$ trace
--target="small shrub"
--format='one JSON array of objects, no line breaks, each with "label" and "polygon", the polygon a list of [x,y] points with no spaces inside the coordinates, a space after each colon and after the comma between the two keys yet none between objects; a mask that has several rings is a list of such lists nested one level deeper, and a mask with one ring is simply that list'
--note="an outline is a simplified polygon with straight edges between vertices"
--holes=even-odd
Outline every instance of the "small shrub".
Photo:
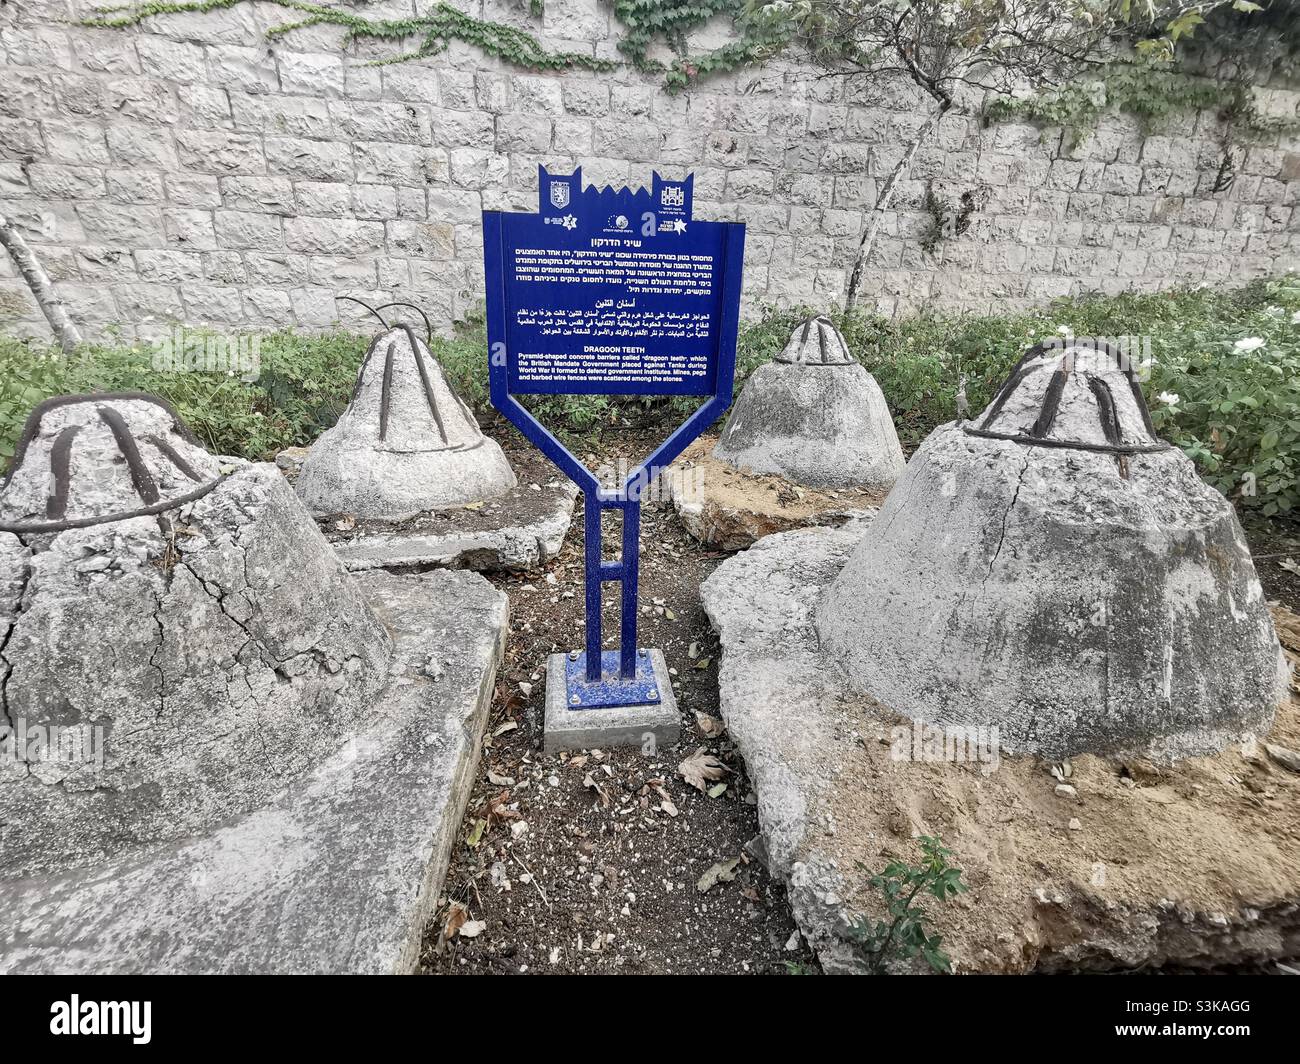
[{"label": "small shrub", "polygon": [[285,447],[309,442],[337,418],[348,398],[367,339],[343,333],[307,337],[283,331],[260,339],[260,373],[255,381],[219,372],[178,372],[155,368],[153,347],[106,342],[90,345],[66,358],[51,349],[0,336],[0,460],[7,462],[29,410],[38,402],[52,395],[98,391],[145,391],[171,403],[209,451],[266,460]]},{"label": "small shrub", "polygon": [[908,960],[920,955],[933,970],[944,973],[951,972],[951,961],[941,949],[942,937],[927,930],[929,915],[919,900],[926,893],[942,902],[968,889],[961,879],[961,869],[950,866],[947,859],[952,855],[937,837],[922,836],[916,840],[922,852],[922,862],[914,867],[902,861],[892,861],[882,872],[870,876],[869,884],[881,894],[885,908],[885,918],[873,920],[864,915],[852,924],[850,936],[867,954],[870,970],[874,973],[885,971],[890,961]]},{"label": "small shrub", "polygon": [[[1148,339],[1153,366],[1144,388],[1157,430],[1196,461],[1200,475],[1243,507],[1271,516],[1291,514],[1300,502],[1300,282],[1289,278],[1230,290],[1200,289],[1151,294],[1058,300],[1044,309],[1009,315],[973,317],[927,314],[897,321],[867,314],[841,323],[851,348],[881,384],[904,444],[915,447],[934,428],[957,417],[957,388],[964,375],[970,412],[978,415],[1027,346],[1057,335]],[[1261,339],[1259,346],[1237,342]]]}]

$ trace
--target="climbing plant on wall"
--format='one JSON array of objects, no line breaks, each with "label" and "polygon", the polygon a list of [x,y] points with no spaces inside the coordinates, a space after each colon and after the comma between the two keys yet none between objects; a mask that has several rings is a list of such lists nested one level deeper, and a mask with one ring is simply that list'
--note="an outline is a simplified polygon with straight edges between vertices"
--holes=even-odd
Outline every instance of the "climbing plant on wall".
[{"label": "climbing plant on wall", "polygon": [[1090,75],[1042,93],[1025,96],[997,96],[988,101],[983,110],[986,121],[1022,120],[1062,131],[1062,147],[1070,151],[1082,145],[1107,111],[1121,111],[1137,118],[1145,135],[1157,131],[1173,117],[1199,111],[1215,114],[1220,120],[1221,158],[1212,193],[1224,192],[1231,186],[1242,152],[1257,136],[1298,130],[1300,122],[1262,114],[1252,84],[1239,77],[1226,80],[1189,73],[1176,67],[1117,61]]},{"label": "climbing plant on wall", "polygon": [[[677,92],[714,74],[761,63],[784,50],[793,41],[794,29],[788,20],[771,18],[767,8],[750,4],[743,0],[613,0],[613,11],[625,29],[617,47],[637,69],[664,73],[667,91]],[[717,16],[730,17],[736,37],[724,45],[696,54],[689,52],[689,35]],[[649,51],[659,39],[673,52],[674,58],[668,65],[650,56]]]},{"label": "climbing plant on wall", "polygon": [[[420,43],[412,50],[398,52],[376,63],[397,63],[424,58],[443,52],[454,39],[477,47],[488,55],[530,70],[557,70],[580,68],[598,71],[614,69],[615,62],[582,53],[547,50],[534,36],[516,28],[473,17],[445,4],[436,4],[422,15],[396,19],[372,19],[347,11],[301,0],[262,0],[289,13],[289,20],[268,29],[267,37],[278,38],[300,29],[327,24],[346,28],[345,45],[364,40],[399,43],[418,38]],[[82,22],[87,26],[117,28],[137,26],[156,16],[178,14],[199,14],[236,7],[247,0],[149,0],[141,5],[107,10]]]},{"label": "climbing plant on wall", "polygon": [[[624,30],[616,46],[637,70],[664,74],[665,89],[673,93],[713,74],[763,62],[785,48],[794,36],[789,22],[771,18],[767,8],[747,6],[746,0],[612,0],[612,10]],[[272,40],[312,26],[333,25],[346,29],[345,46],[358,41],[390,42],[397,46],[416,39],[419,44],[373,62],[384,65],[422,59],[442,52],[453,39],[475,46],[488,55],[528,70],[585,69],[602,72],[617,67],[617,62],[583,53],[549,50],[533,35],[517,28],[470,16],[446,4],[437,4],[422,15],[393,19],[375,18],[305,0],[262,0],[285,10],[287,20],[266,31]],[[86,26],[116,28],[139,26],[160,15],[201,14],[234,7],[251,0],[147,0],[134,6],[107,8],[82,22]],[[717,16],[730,19],[736,34],[735,40],[696,55],[689,54],[689,35]],[[534,17],[544,16],[544,0],[520,0]],[[667,62],[651,55],[653,48],[661,42],[673,57]]]}]

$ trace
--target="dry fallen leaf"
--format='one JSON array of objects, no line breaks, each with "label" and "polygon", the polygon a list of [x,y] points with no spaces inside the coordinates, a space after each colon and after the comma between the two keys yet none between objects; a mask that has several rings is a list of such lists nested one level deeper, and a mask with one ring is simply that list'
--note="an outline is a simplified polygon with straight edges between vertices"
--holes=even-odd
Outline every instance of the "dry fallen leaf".
[{"label": "dry fallen leaf", "polygon": [[702,893],[707,891],[720,882],[733,881],[736,876],[736,870],[740,860],[739,856],[715,864],[708,869],[701,877],[697,883],[697,890]]},{"label": "dry fallen leaf", "polygon": [[650,784],[661,800],[659,808],[669,816],[675,818],[679,812],[669,793],[663,785],[661,780],[650,781]]},{"label": "dry fallen leaf", "polygon": [[707,753],[706,748],[702,746],[678,765],[678,771],[687,782],[701,792],[706,791],[706,782],[720,779],[729,772],[728,768],[712,754]]},{"label": "dry fallen leaf", "polygon": [[450,905],[447,917],[445,921],[442,934],[444,939],[450,939],[456,936],[468,918],[468,910],[462,903],[453,901]]},{"label": "dry fallen leaf", "polygon": [[466,921],[459,927],[459,936],[462,938],[475,938],[486,929],[487,924],[483,921]]},{"label": "dry fallen leaf", "polygon": [[486,820],[482,819],[477,819],[474,823],[471,831],[466,840],[466,844],[470,847],[473,848],[478,846],[488,825]]},{"label": "dry fallen leaf", "polygon": [[585,788],[594,790],[600,801],[602,808],[607,808],[612,803],[606,792],[595,780],[592,774],[589,772],[584,776],[583,783]]},{"label": "dry fallen leaf", "polygon": [[1285,747],[1270,743],[1265,743],[1265,749],[1272,760],[1284,768],[1292,772],[1300,773],[1300,753]]},{"label": "dry fallen leaf", "polygon": [[721,736],[725,730],[723,723],[720,719],[696,710],[695,717],[697,727],[701,735],[707,738],[715,738]]}]

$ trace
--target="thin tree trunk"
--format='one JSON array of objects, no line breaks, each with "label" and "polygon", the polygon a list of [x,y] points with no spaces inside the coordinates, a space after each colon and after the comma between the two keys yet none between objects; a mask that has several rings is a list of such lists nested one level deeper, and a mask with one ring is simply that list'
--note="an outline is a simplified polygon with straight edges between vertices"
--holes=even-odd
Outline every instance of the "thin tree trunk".
[{"label": "thin tree trunk", "polygon": [[68,353],[82,343],[82,337],[77,327],[68,314],[64,304],[55,293],[51,282],[38,260],[13,223],[0,213],[0,243],[8,252],[28,286],[64,352]]},{"label": "thin tree trunk", "polygon": [[858,299],[864,268],[874,246],[885,213],[889,208],[898,182],[908,170],[916,153],[951,106],[951,102],[942,102],[920,128],[882,185],[872,209],[872,215],[864,229],[849,281],[844,308],[846,315],[854,310]]}]

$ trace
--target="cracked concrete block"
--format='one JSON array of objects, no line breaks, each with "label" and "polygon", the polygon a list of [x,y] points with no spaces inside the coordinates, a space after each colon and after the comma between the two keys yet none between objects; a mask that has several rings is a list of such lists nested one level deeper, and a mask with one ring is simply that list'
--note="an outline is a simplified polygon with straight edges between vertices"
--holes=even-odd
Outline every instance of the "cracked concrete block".
[{"label": "cracked concrete block", "polygon": [[[702,604],[720,639],[720,711],[757,795],[757,811],[769,872],[786,886],[795,921],[828,972],[868,971],[871,960],[852,924],[886,918],[881,895],[869,878],[894,860],[917,860],[916,835],[941,836],[978,903],[932,906],[928,919],[957,972],[1010,973],[1252,965],[1295,956],[1300,940],[1300,837],[1296,830],[1300,775],[1270,768],[1254,743],[1166,766],[1140,760],[1084,755],[1070,758],[1070,789],[1065,795],[1041,758],[999,750],[994,736],[954,725],[922,725],[881,706],[841,672],[819,636],[819,607],[872,528],[888,540],[904,516],[888,505],[869,523],[775,534],[721,564],[701,587]],[[1293,699],[1278,712],[1273,741],[1286,743],[1300,725],[1300,703]],[[1230,669],[1230,646],[1189,667]],[[935,642],[904,648],[924,666]],[[1025,687],[1055,680],[1030,665]],[[925,594],[924,572],[911,567],[902,574]],[[903,590],[886,568],[876,574],[893,595]],[[926,970],[920,960],[891,963],[891,970]],[[942,542],[949,528],[932,525],[926,534]],[[876,645],[880,624],[872,624],[866,638]],[[991,662],[1003,653],[996,643],[987,649]]]},{"label": "cracked concrete block", "polygon": [[508,624],[507,597],[475,573],[441,571],[404,577],[378,571],[351,580],[393,635],[393,655],[378,671],[384,687],[353,733],[308,771],[281,787],[267,802],[197,834],[112,854],[92,866],[23,877],[10,875],[0,863],[0,973],[404,973],[416,969],[425,928],[436,904],[472,785]]},{"label": "cracked concrete block", "polygon": [[316,517],[347,513],[364,520],[404,521],[424,511],[477,503],[515,488],[516,478],[498,444],[482,434],[469,408],[448,384],[437,361],[408,326],[387,331],[373,342],[359,371],[352,399],[337,424],[321,435],[309,452],[294,487]]},{"label": "cracked concrete block", "polygon": [[1057,758],[1083,753],[1138,754],[1167,759],[1210,753],[1234,740],[1267,731],[1285,691],[1285,666],[1252,559],[1231,504],[1198,478],[1191,460],[1155,436],[1137,381],[1118,353],[1103,345],[1031,348],[979,419],[937,428],[916,453],[842,572],[826,589],[816,621],[823,647],[853,687],[903,715],[928,723],[997,728],[1003,749]]},{"label": "cracked concrete block", "polygon": [[0,490],[0,905],[0,972],[403,972],[413,970],[471,788],[507,630],[507,597],[472,572],[348,575],[277,468],[207,455],[158,399],[129,394],[70,397],[41,404],[26,424],[14,470]]},{"label": "cracked concrete block", "polygon": [[842,335],[828,319],[813,318],[796,330],[780,356],[758,368],[746,382],[713,452],[714,457],[744,472],[779,475],[796,483],[819,488],[863,487],[888,490],[904,468],[905,460],[884,396],[871,374],[853,358]]},{"label": "cracked concrete block", "polygon": [[[263,803],[334,750],[366,719],[386,676],[392,640],[275,467],[212,457],[191,438],[170,408],[148,395],[109,394],[52,399],[34,409],[26,425],[12,471],[0,494],[0,702],[18,770],[0,776],[0,824],[5,874],[31,873],[94,861],[123,847],[192,835]],[[87,756],[60,756],[60,741]]]}]

